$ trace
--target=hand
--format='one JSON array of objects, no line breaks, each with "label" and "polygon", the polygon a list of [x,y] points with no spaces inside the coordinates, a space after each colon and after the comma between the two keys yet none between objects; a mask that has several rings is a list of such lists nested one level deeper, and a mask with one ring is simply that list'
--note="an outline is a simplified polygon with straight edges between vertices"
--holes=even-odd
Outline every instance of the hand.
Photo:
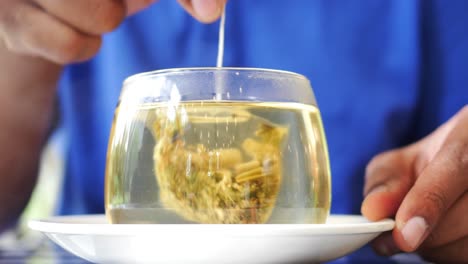
[{"label": "hand", "polygon": [[148,5],[150,1],[144,0],[129,0],[128,10],[125,1],[107,0],[74,0],[70,1],[58,0],[2,0],[0,4],[0,37],[5,43],[9,50],[21,54],[44,58],[55,63],[62,64],[87,60],[97,53],[101,44],[101,35],[114,29],[120,24],[129,12],[134,12]]},{"label": "hand", "polygon": [[206,23],[210,23],[215,21],[221,16],[223,8],[228,0],[177,0],[187,11],[189,13],[195,18],[200,21]]},{"label": "hand", "polygon": [[408,252],[417,251],[423,258],[433,261],[447,263],[459,263],[468,261],[468,104],[446,123],[430,135],[412,145],[378,155],[369,164],[366,171],[366,180],[364,193],[366,197],[362,206],[362,213],[371,220],[377,220],[388,217],[395,217],[396,227],[391,234],[384,234],[375,240],[373,244],[378,252],[385,255],[392,255],[401,250]]},{"label": "hand", "polygon": [[[15,53],[37,57],[59,64],[65,64],[84,61],[89,59],[97,53],[101,45],[101,36],[105,33],[112,31],[127,17],[143,9],[157,0],[28,0],[1,0],[0,5],[0,42],[3,41],[8,50]],[[181,4],[196,18],[204,22],[211,22],[219,17],[225,0],[180,0]]]}]

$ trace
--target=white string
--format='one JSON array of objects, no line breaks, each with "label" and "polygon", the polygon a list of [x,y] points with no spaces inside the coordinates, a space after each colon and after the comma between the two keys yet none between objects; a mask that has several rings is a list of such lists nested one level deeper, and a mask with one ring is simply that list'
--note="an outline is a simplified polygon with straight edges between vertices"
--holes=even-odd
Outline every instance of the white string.
[{"label": "white string", "polygon": [[224,42],[225,36],[224,38],[225,26],[225,7],[224,5],[221,18],[219,30],[218,52],[216,67],[222,67],[223,63],[224,49]]}]

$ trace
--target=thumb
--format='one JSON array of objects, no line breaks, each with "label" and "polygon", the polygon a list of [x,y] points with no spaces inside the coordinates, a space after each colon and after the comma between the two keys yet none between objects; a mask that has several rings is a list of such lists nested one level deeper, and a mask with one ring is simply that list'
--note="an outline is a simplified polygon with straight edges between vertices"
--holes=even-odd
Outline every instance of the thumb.
[{"label": "thumb", "polygon": [[394,237],[398,247],[405,251],[414,251],[423,243],[432,231],[446,215],[446,214],[456,201],[462,197],[468,190],[468,133],[466,133],[468,126],[468,108],[464,108],[446,123],[429,136],[425,145],[430,147],[423,149],[423,152],[419,155],[431,158],[421,162],[422,168],[416,177],[416,181],[402,203],[396,215],[396,228],[393,232]]},{"label": "thumb", "polygon": [[412,174],[411,164],[412,158],[412,151],[407,149],[399,149],[386,152],[378,155],[370,161],[366,169],[365,184],[364,193],[365,199],[362,205],[361,210],[362,214],[371,221],[376,221],[385,218],[395,216],[406,194],[411,187],[414,181]]},{"label": "thumb", "polygon": [[204,23],[210,23],[215,21],[221,16],[223,9],[226,4],[227,0],[177,0],[185,10],[195,18],[200,21]]},{"label": "thumb", "polygon": [[157,1],[158,0],[125,0],[125,2],[127,9],[127,16],[130,16],[144,9]]}]

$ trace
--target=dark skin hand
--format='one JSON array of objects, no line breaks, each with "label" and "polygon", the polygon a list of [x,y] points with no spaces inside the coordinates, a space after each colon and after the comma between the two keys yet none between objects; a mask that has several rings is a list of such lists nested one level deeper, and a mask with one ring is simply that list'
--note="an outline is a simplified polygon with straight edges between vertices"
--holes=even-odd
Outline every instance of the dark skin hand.
[{"label": "dark skin hand", "polygon": [[468,263],[468,106],[465,106],[452,118],[427,137],[413,144],[403,148],[386,152],[375,157],[367,167],[366,176],[366,182],[364,192],[366,196],[362,206],[362,213],[371,220],[378,220],[389,217],[395,217],[396,227],[392,233],[385,234],[376,239],[373,244],[375,249],[383,255],[392,255],[401,251],[410,252],[417,252],[424,258],[432,262],[445,263]]},{"label": "dark skin hand", "polygon": [[59,78],[63,64],[87,60],[97,52],[101,43],[101,35],[113,29],[131,12],[136,12],[150,3],[145,0],[131,0],[132,4],[127,6],[124,1],[106,0],[99,1],[89,0],[64,1],[60,0],[1,0],[0,5],[0,121],[2,125],[0,132],[1,155],[0,164],[0,233],[18,218],[28,201],[36,181],[41,150],[50,131],[56,93],[56,84]]},{"label": "dark skin hand", "polygon": [[[156,2],[155,0],[0,0],[0,89],[0,143],[2,147],[0,153],[0,233],[18,218],[28,201],[36,181],[41,150],[50,131],[56,93],[56,87],[63,65],[85,61],[93,57],[98,51],[101,45],[103,35],[115,29],[125,18],[138,12]],[[220,15],[224,1],[210,0],[194,0],[192,1],[183,1],[183,6],[195,17],[203,22],[214,22]]]}]

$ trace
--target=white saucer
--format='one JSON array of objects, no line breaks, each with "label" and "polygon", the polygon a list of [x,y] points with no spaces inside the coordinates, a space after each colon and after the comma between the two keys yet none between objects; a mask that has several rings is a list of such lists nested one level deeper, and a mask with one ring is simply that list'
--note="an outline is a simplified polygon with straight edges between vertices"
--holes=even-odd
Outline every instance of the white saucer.
[{"label": "white saucer", "polygon": [[355,216],[331,215],[327,223],[322,225],[304,224],[238,225],[154,224],[142,224],[114,225],[108,224],[104,215],[85,215],[56,217],[44,220],[30,221],[29,227],[42,232],[55,242],[70,252],[91,262],[104,263],[134,263],[139,262],[162,263],[286,263],[323,262],[341,257],[361,247],[383,232],[393,229],[394,221],[389,219],[376,222],[370,222],[361,216]]}]

